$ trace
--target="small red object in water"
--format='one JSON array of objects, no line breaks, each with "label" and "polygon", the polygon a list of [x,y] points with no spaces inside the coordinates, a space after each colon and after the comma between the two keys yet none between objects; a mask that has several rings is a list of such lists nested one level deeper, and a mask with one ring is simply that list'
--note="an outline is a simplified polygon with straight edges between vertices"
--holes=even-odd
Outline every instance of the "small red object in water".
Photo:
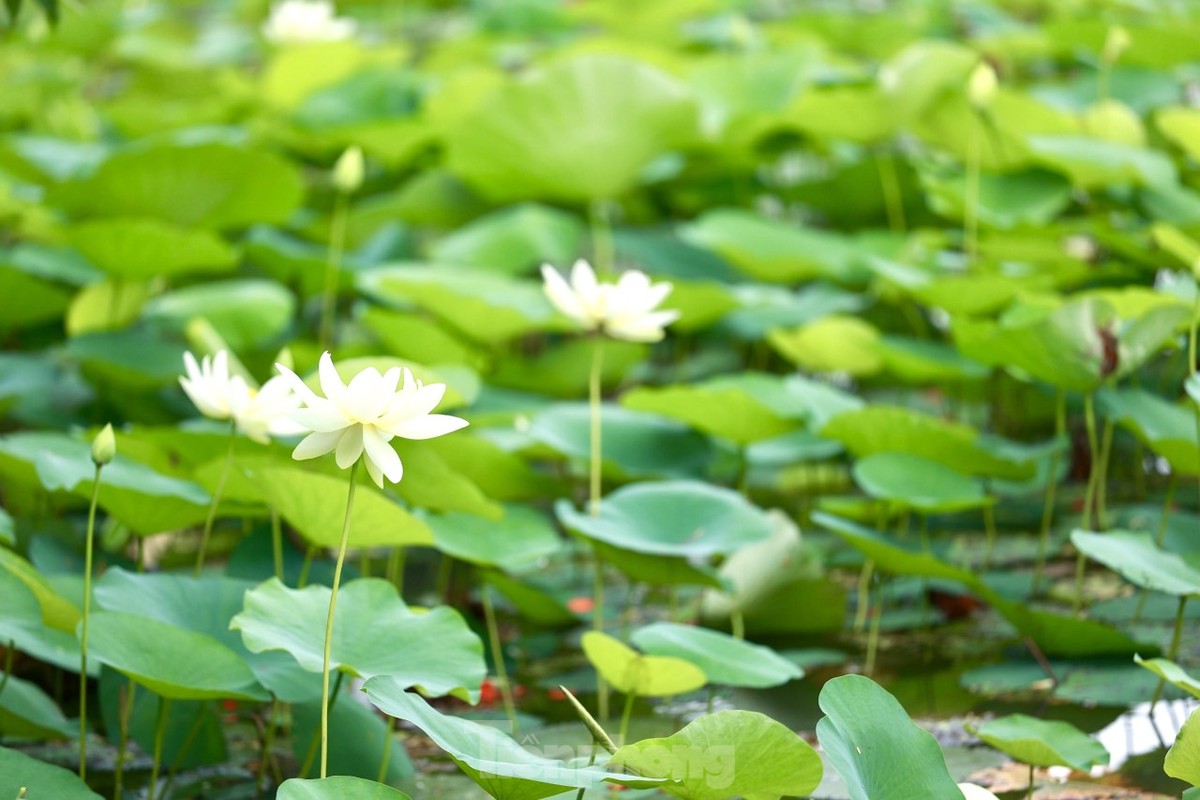
[{"label": "small red object in water", "polygon": [[561,689],[556,687],[548,690],[547,693],[548,698],[555,701],[561,701],[566,699],[566,693]]},{"label": "small red object in water", "polygon": [[237,701],[230,699],[223,699],[221,703],[223,710],[230,712],[237,710],[238,705]]},{"label": "small red object in water", "polygon": [[968,616],[973,612],[984,607],[983,603],[975,597],[930,589],[928,595],[931,603],[941,611],[950,620],[960,619]]},{"label": "small red object in water", "polygon": [[480,689],[480,703],[484,705],[491,705],[501,699],[501,693],[490,677],[483,680]]},{"label": "small red object in water", "polygon": [[570,599],[567,604],[567,608],[572,612],[578,614],[585,614],[594,611],[594,602],[591,598],[584,596],[578,596]]}]

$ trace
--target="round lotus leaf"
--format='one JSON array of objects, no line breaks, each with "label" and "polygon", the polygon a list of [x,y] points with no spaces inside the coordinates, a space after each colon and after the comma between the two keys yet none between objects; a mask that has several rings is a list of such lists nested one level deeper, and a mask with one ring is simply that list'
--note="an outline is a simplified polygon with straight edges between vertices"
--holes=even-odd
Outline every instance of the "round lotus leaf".
[{"label": "round lotus leaf", "polygon": [[911,453],[877,453],[861,459],[853,466],[855,481],[872,497],[928,513],[956,511],[988,505],[991,501],[978,481],[941,464]]},{"label": "round lotus leaf", "polygon": [[1080,731],[1070,723],[1040,719],[1021,714],[1013,714],[990,720],[977,727],[967,725],[967,729],[989,745],[1023,763],[1039,767],[1066,765],[1083,772],[1108,763],[1109,755],[1103,744]]},{"label": "round lotus leaf", "polygon": [[620,692],[640,696],[669,696],[696,690],[704,686],[708,680],[703,670],[692,662],[677,657],[642,655],[613,637],[598,631],[588,631],[582,638],[583,650],[588,659],[604,679]]},{"label": "round lotus leaf", "polygon": [[722,632],[690,625],[665,622],[659,622],[637,629],[631,636],[631,642],[649,655],[681,658],[700,667],[707,677],[709,683],[730,686],[764,688],[778,685],[803,677],[803,670],[770,648],[739,639]]},{"label": "round lotus leaf", "polygon": [[571,531],[622,549],[656,555],[695,558],[706,558],[716,555],[728,555],[741,547],[770,537],[773,529],[770,517],[737,492],[698,481],[664,481],[641,483],[624,487],[603,498],[597,515],[578,510],[567,500],[560,500],[554,508],[561,523]]}]

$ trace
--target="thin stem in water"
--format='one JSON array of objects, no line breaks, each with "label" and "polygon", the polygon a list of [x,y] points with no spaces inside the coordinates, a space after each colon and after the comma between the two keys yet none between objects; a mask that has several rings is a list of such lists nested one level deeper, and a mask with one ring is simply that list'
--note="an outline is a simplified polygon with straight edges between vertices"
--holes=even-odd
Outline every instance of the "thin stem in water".
[{"label": "thin stem in water", "polygon": [[93,480],[93,490],[90,502],[85,545],[85,580],[81,626],[80,689],[79,711],[80,733],[80,748],[78,772],[81,781],[86,781],[87,763],[88,673],[87,661],[90,615],[91,593],[91,582],[93,570],[95,522],[99,494],[102,465],[96,463]]},{"label": "thin stem in water", "polygon": [[169,711],[170,701],[167,697],[160,697],[155,732],[153,761],[148,792],[148,800],[155,800],[158,782],[167,725],[166,724]]},{"label": "thin stem in water", "polygon": [[[1089,479],[1086,487],[1081,526],[1083,530],[1092,530],[1092,508],[1096,482],[1098,475],[1098,447],[1093,394],[1090,392],[1085,395],[1084,404],[1085,417],[1091,462],[1089,470]],[[1073,610],[1077,614],[1081,612],[1083,604],[1084,584],[1086,561],[1085,554],[1081,550],[1077,556],[1075,576]]]},{"label": "thin stem in water", "polygon": [[484,583],[481,593],[489,639],[489,643],[505,710],[510,722],[513,734],[520,731],[515,709],[515,704],[507,672],[502,644],[495,612],[491,584]]},{"label": "thin stem in water", "polygon": [[322,350],[329,350],[332,344],[336,320],[336,311],[339,279],[346,235],[346,223],[349,205],[349,198],[345,193],[339,192],[334,202],[330,228],[330,237],[323,283],[321,313],[319,324],[318,340]]},{"label": "thin stem in water", "polygon": [[626,699],[619,728],[618,739],[620,746],[624,746],[628,741],[628,731],[636,697],[635,693],[629,691],[626,695]]},{"label": "thin stem in water", "polygon": [[1057,477],[1062,451],[1061,447],[1066,431],[1065,417],[1066,413],[1065,392],[1061,389],[1057,392],[1055,416],[1055,435],[1057,446],[1052,454],[1046,479],[1045,494],[1033,583],[1033,593],[1036,597],[1039,593],[1044,571],[1049,538],[1052,526],[1056,499]]},{"label": "thin stem in water", "polygon": [[[1175,661],[1178,656],[1188,595],[1181,595],[1178,599],[1177,611],[1174,624],[1172,639],[1167,657],[1171,661]],[[1161,697],[1166,682],[1166,678],[1160,678],[1151,701],[1149,716],[1153,719],[1155,706]]]},{"label": "thin stem in water", "polygon": [[280,516],[278,511],[273,504],[270,511],[271,517],[272,548],[273,554],[274,573],[276,578],[282,582],[284,579],[284,570],[282,540],[282,528]]},{"label": "thin stem in water", "polygon": [[234,458],[234,451],[236,439],[236,420],[230,419],[230,437],[226,457],[213,494],[209,510],[205,522],[194,568],[194,575],[199,576],[202,570],[213,527],[229,472]]},{"label": "thin stem in water", "polygon": [[329,692],[329,679],[332,641],[337,599],[350,531],[357,474],[361,459],[350,468],[346,511],[335,568],[326,625],[323,655],[320,746],[320,777],[324,779],[327,775],[328,750]]}]

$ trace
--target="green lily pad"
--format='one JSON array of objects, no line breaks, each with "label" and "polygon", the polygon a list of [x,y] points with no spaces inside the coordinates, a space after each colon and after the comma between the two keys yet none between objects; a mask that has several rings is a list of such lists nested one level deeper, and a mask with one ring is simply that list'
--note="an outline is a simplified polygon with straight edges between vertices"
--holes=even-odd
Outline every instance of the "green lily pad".
[{"label": "green lily pad", "polygon": [[1196,422],[1194,410],[1168,401],[1146,390],[1135,388],[1103,390],[1097,396],[1097,403],[1102,413],[1130,431],[1157,454],[1167,459],[1174,471],[1192,475],[1200,473],[1200,456],[1196,448]]},{"label": "green lily pad", "polygon": [[181,145],[165,143],[111,154],[92,174],[61,183],[51,193],[53,202],[75,216],[151,217],[184,227],[237,228],[260,222],[283,222],[300,203],[304,187],[298,170],[279,156],[269,152],[216,143]]},{"label": "green lily pad", "polygon": [[[621,405],[635,410],[650,412],[682,421],[702,431],[744,445],[790,432],[803,424],[803,410],[780,408],[785,404],[772,402],[771,392],[785,397],[785,384],[762,375],[743,373],[734,379],[724,378],[711,379],[700,384],[669,386],[660,388],[638,387],[621,395]],[[723,409],[722,413],[714,415],[713,408]]]},{"label": "green lily pad", "polygon": [[[13,647],[38,659],[63,669],[78,672],[81,662],[80,644],[75,634],[47,625],[43,617],[42,606],[35,591],[14,574],[0,567],[0,595],[6,599],[0,614],[0,645]],[[99,674],[99,665],[88,663],[89,674],[95,676]],[[51,592],[53,588],[46,586],[43,590]]]},{"label": "green lily pad", "polygon": [[648,64],[615,55],[584,55],[556,62],[519,80],[500,85],[446,132],[447,165],[454,173],[493,199],[540,197],[576,200],[616,198],[634,186],[654,157],[694,137],[697,110],[685,87],[669,75]]},{"label": "green lily pad", "polygon": [[1025,459],[1015,459],[990,447],[975,429],[967,425],[945,420],[913,409],[883,405],[871,405],[862,408],[847,410],[832,417],[819,431],[822,436],[842,443],[851,454],[860,459],[878,453],[907,453],[928,459],[963,474],[1018,480],[1032,478],[1035,472],[1034,466]]},{"label": "green lily pad", "polygon": [[[576,399],[587,395],[594,344],[587,338],[571,338],[551,343],[538,353],[528,356],[508,355],[495,365],[489,377],[489,382],[496,386],[529,391],[564,399]],[[638,364],[644,361],[649,346],[643,343],[607,340],[604,344],[601,379],[602,386],[617,385]]]},{"label": "green lily pad", "polygon": [[489,520],[474,515],[458,513],[431,516],[426,519],[433,533],[436,546],[442,552],[468,562],[486,566],[497,566],[509,572],[531,566],[560,549],[562,545],[560,537],[547,517],[533,508],[521,505],[512,505],[505,508],[504,516],[497,520]]},{"label": "green lily pad", "polygon": [[446,325],[479,344],[491,346],[530,333],[551,330],[570,331],[573,327],[555,313],[539,285],[531,281],[519,281],[496,272],[460,267],[405,264],[372,270],[359,275],[358,286],[363,292],[383,303],[401,306],[417,305],[443,320]]},{"label": "green lily pad", "polygon": [[1199,710],[1193,710],[1179,731],[1174,742],[1166,755],[1163,768],[1167,775],[1190,783],[1194,786],[1200,786],[1200,715]]},{"label": "green lily pad", "polygon": [[146,304],[143,315],[178,334],[184,333],[192,320],[198,317],[208,320],[231,349],[239,351],[262,345],[279,337],[291,323],[295,313],[295,300],[291,292],[274,281],[251,279],[205,283],[179,289],[155,297]]},{"label": "green lily pad", "polygon": [[1063,765],[1085,772],[1096,766],[1108,764],[1109,755],[1103,744],[1080,731],[1067,722],[1043,720],[1020,714],[1012,714],[990,720],[976,727],[967,724],[967,729],[986,743],[1023,763],[1040,767]]},{"label": "green lily pad", "polygon": [[696,665],[706,674],[709,683],[730,686],[761,688],[779,685],[803,677],[803,670],[768,647],[754,644],[718,631],[678,623],[658,622],[635,630],[631,636],[632,643],[649,655],[680,658]]},{"label": "green lily pad", "polygon": [[[102,508],[137,533],[148,534],[183,528],[204,520],[209,502],[208,494],[195,484],[162,474],[144,465],[119,455],[102,472],[99,502]],[[94,470],[89,443],[57,433],[22,432],[0,438],[0,474],[17,483],[41,486],[50,492],[65,491],[86,499],[91,495]]]},{"label": "green lily pad", "polygon": [[568,500],[560,499],[554,509],[561,523],[571,531],[625,550],[647,554],[700,559],[718,555],[727,555],[745,545],[766,539],[772,534],[772,523],[766,513],[751,504],[738,492],[697,481],[663,481],[634,484],[620,489],[604,498],[596,515],[578,511]]},{"label": "green lily pad", "polygon": [[[386,674],[406,688],[416,687],[433,697],[448,694],[476,703],[482,679],[486,676],[482,644],[455,610],[443,606],[421,614],[413,612],[398,595],[394,586],[382,579],[362,578],[343,584],[339,592],[330,667],[363,678]],[[245,610],[232,619],[230,627],[241,631],[247,648],[253,652],[280,650],[290,653],[308,672],[322,672],[325,632],[331,589],[314,584],[298,590],[289,588],[273,577],[245,594]]]},{"label": "green lily pad", "polygon": [[681,230],[680,235],[685,242],[716,253],[750,277],[766,282],[793,283],[820,278],[842,283],[851,282],[859,276],[858,250],[851,240],[839,234],[770,220],[748,211],[732,209],[716,209],[707,212]]},{"label": "green lily pad", "polygon": [[1062,173],[1078,186],[1086,188],[1100,188],[1113,185],[1130,183],[1143,186],[1168,186],[1177,183],[1177,174],[1174,164],[1166,154],[1142,146],[1106,141],[1085,136],[1045,135],[1031,137],[1026,141],[1036,160],[1046,167]]},{"label": "green lily pad", "polygon": [[689,692],[703,687],[707,681],[705,674],[699,666],[682,658],[667,656],[643,655],[614,638],[599,631],[588,631],[582,638],[582,647],[588,659],[606,681],[620,692],[640,696],[667,696]]},{"label": "green lily pad", "polygon": [[[59,594],[41,572],[28,561],[6,548],[0,547],[0,567],[9,577],[14,578],[33,594],[40,607],[42,621],[49,627],[73,635],[81,614],[80,610],[71,602]],[[13,598],[14,609],[19,601],[17,595],[5,595]]]},{"label": "green lily pad", "polygon": [[154,219],[136,218],[113,218],[88,221],[68,229],[68,242],[94,265],[113,277],[125,281],[147,281],[159,276],[198,272],[219,272],[231,269],[237,264],[233,248],[213,232],[174,226]]},{"label": "green lily pad", "polygon": [[25,800],[101,800],[101,795],[92,792],[74,772],[35,759],[16,750],[0,746],[0,796],[17,798],[22,790],[26,790]]},{"label": "green lily pad", "polygon": [[782,797],[805,797],[811,795],[821,781],[823,769],[820,757],[814,749],[784,725],[763,714],[750,711],[726,710],[700,717],[670,737],[643,740],[617,749],[609,763],[616,768],[651,777],[668,779],[661,790],[686,800],[725,800],[736,796],[752,800],[777,800]]},{"label": "green lily pad", "polygon": [[164,698],[181,700],[223,699],[227,698],[264,701],[270,698],[246,663],[237,653],[211,637],[137,614],[102,610],[93,612],[90,619],[88,658],[94,659],[118,671]]},{"label": "green lily pad", "polygon": [[[717,575],[725,584],[719,592],[705,592],[701,606],[702,616],[709,624],[726,624],[736,610],[742,614],[747,632],[766,635],[819,633],[840,630],[844,622],[848,595],[841,586],[827,577],[820,548],[803,538],[797,525],[779,510],[768,511],[774,530],[769,538],[740,548],[721,564]],[[807,613],[798,615],[780,615],[777,610],[782,607],[805,608]]]},{"label": "green lily pad", "polygon": [[[916,800],[920,798],[961,798],[962,794],[949,774],[941,749],[932,735],[913,724],[896,698],[869,678],[857,675],[846,675],[829,680],[822,689],[818,701],[826,716],[816,724],[817,736],[832,765],[845,781],[852,800]],[[903,779],[898,781],[898,769],[903,771]]]},{"label": "green lily pad", "polygon": [[854,478],[867,494],[873,497],[929,513],[958,511],[987,505],[991,502],[978,481],[939,463],[911,453],[885,452],[870,455],[857,461],[853,468]]},{"label": "green lily pad", "polygon": [[1168,659],[1163,658],[1143,659],[1138,655],[1134,655],[1134,662],[1161,678],[1196,698],[1200,699],[1200,681],[1194,678],[1176,663]]},{"label": "green lily pad", "polygon": [[380,676],[368,679],[363,688],[371,702],[388,715],[411,722],[423,731],[454,760],[460,769],[496,800],[537,800],[577,788],[601,788],[606,780],[621,782],[632,777],[607,772],[597,767],[577,767],[532,753],[495,727],[480,724],[460,717],[441,714],[422,698],[405,690],[404,683],[391,676]]},{"label": "green lily pad", "polygon": [[[252,653],[246,647],[240,633],[230,628],[230,620],[243,609],[245,595],[256,583],[209,572],[196,576],[165,573],[133,573],[114,566],[94,583],[94,602],[100,609],[150,617],[163,623],[209,637],[235,653],[248,665],[263,686],[281,701],[297,703],[312,699],[319,689],[309,674],[284,653]],[[203,603],[195,602],[198,597],[205,598]]]},{"label": "green lily pad", "polygon": [[10,674],[0,696],[0,732],[6,736],[21,739],[39,740],[76,739],[79,734],[78,724],[67,719],[51,697],[35,684]]},{"label": "green lily pad", "polygon": [[[711,457],[711,445],[704,436],[679,423],[650,413],[638,412],[606,404],[601,408],[601,452],[606,471],[613,471],[628,477],[678,476],[698,473]],[[530,422],[529,435],[565,456],[584,461],[590,456],[590,409],[586,403],[563,403],[553,405],[536,414]]]},{"label": "green lily pad", "polygon": [[834,314],[807,323],[791,330],[771,330],[767,337],[772,347],[791,362],[804,370],[821,373],[843,372],[856,377],[864,377],[876,374],[883,368],[884,363],[879,347],[880,333],[873,325],[857,317]]},{"label": "green lily pad", "polygon": [[955,319],[953,329],[955,343],[965,355],[982,363],[1012,368],[1050,385],[1076,391],[1092,391],[1099,386],[1104,352],[1100,331],[1111,317],[1110,311],[1092,299],[1067,303],[1053,310],[1003,318],[997,323],[960,317]]},{"label": "green lily pad", "polygon": [[[255,473],[254,478],[263,495],[279,514],[309,542],[320,547],[335,548],[339,546],[349,486],[346,479],[295,469],[268,468]],[[349,544],[353,547],[428,545],[433,543],[433,535],[426,523],[371,486],[365,484],[357,487],[351,521]]]},{"label": "green lily pad", "polygon": [[1183,556],[1163,549],[1156,545],[1152,534],[1118,530],[1101,533],[1076,530],[1071,533],[1072,544],[1084,554],[1110,568],[1137,586],[1181,597],[1188,597],[1200,594],[1200,569]]},{"label": "green lily pad", "polygon": [[46,323],[59,318],[67,308],[71,299],[71,293],[63,288],[10,266],[0,265],[0,310],[0,330],[7,332]]},{"label": "green lily pad", "polygon": [[293,778],[286,781],[280,786],[276,796],[277,800],[412,800],[405,793],[374,781],[350,776],[332,776],[321,779],[309,779]]},{"label": "green lily pad", "polygon": [[568,264],[579,254],[585,226],[579,219],[562,211],[538,204],[521,204],[496,211],[477,219],[435,243],[430,251],[431,258],[440,263],[461,265],[512,274],[527,273],[542,263]]}]

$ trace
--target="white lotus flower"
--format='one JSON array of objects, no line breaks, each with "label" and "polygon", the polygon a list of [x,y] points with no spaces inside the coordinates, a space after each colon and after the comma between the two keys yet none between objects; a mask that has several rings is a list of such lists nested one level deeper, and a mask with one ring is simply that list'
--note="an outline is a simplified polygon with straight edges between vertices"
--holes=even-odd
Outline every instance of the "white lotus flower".
[{"label": "white lotus flower", "polygon": [[339,468],[348,469],[364,454],[368,473],[381,489],[384,477],[395,484],[403,477],[402,462],[389,442],[396,437],[415,440],[434,438],[466,427],[467,421],[454,416],[429,413],[442,401],[446,388],[444,383],[424,385],[407,369],[393,368],[382,374],[375,368],[365,368],[344,385],[328,351],[320,359],[319,378],[324,397],[317,395],[291,370],[281,364],[275,365],[305,405],[290,416],[309,433],[294,450],[293,458],[305,461],[334,451]]},{"label": "white lotus flower", "polygon": [[269,16],[261,29],[265,38],[276,44],[297,44],[345,40],[354,37],[357,25],[354,19],[336,17],[335,5],[329,0],[283,0],[273,5]]},{"label": "white lotus flower", "polygon": [[557,309],[589,331],[601,331],[614,338],[642,342],[660,341],[664,336],[664,327],[677,319],[681,313],[674,310],[654,310],[674,288],[670,282],[651,283],[646,273],[634,270],[623,273],[615,284],[598,282],[595,272],[587,261],[580,259],[573,266],[569,283],[550,265],[542,265],[545,294]]},{"label": "white lotus flower", "polygon": [[180,383],[185,392],[202,414],[217,421],[233,419],[237,430],[257,442],[268,443],[271,435],[280,436],[297,434],[304,431],[288,416],[300,406],[300,398],[294,394],[289,383],[278,375],[259,388],[252,387],[241,375],[231,375],[228,366],[228,353],[223,350],[211,357],[205,355],[198,364],[191,351],[184,354],[186,376],[180,378]]}]

